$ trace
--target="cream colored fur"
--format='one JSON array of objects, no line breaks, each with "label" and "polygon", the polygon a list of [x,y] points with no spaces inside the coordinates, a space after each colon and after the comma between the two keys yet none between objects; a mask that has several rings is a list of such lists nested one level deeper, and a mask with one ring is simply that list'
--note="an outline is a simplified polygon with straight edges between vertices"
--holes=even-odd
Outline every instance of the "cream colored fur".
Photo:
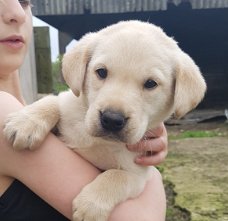
[{"label": "cream colored fur", "polygon": [[[71,148],[105,172],[100,175],[91,183],[85,187],[73,202],[73,221],[103,221],[107,220],[111,210],[119,203],[129,198],[136,197],[143,189],[152,168],[139,166],[134,163],[135,153],[129,152],[126,147],[126,143],[131,144],[138,142],[147,130],[154,127],[174,114],[179,118],[195,107],[202,99],[206,89],[206,85],[200,71],[191,58],[180,49],[174,40],[166,35],[160,28],[148,23],[137,21],[126,21],[110,26],[96,33],[90,33],[86,35],[76,44],[75,48],[64,56],[63,63],[63,71],[64,77],[71,90],[61,93],[58,97],[49,96],[8,117],[4,131],[9,140],[11,140],[15,149],[22,149],[28,147],[32,149],[42,142],[46,135],[56,123],[60,131],[62,140]],[[111,110],[122,114],[126,120],[126,125],[119,132],[108,132],[101,125],[101,113],[107,110]],[[147,80],[152,80],[158,83],[156,87],[149,89],[144,86]],[[104,80],[98,76],[97,70],[102,68],[107,70],[107,76]]]}]

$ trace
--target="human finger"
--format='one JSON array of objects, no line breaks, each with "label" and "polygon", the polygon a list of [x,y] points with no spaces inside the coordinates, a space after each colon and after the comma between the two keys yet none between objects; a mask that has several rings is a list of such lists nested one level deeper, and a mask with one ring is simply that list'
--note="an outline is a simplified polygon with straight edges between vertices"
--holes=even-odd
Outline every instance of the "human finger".
[{"label": "human finger", "polygon": [[159,152],[155,152],[149,156],[148,154],[146,155],[141,155],[136,157],[135,159],[135,163],[143,166],[150,166],[154,165],[154,166],[159,164],[164,161],[164,160],[167,155],[167,151],[161,151]]}]

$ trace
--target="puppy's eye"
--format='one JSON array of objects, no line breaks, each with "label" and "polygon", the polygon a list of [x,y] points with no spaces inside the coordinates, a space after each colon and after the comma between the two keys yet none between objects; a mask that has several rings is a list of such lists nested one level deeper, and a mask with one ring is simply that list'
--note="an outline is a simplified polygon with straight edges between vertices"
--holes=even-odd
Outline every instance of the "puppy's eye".
[{"label": "puppy's eye", "polygon": [[96,72],[99,78],[101,79],[105,79],[107,76],[107,70],[104,68],[100,68],[96,70]]},{"label": "puppy's eye", "polygon": [[158,86],[157,82],[156,82],[153,80],[150,79],[148,80],[144,83],[144,88],[149,89],[153,89],[157,87]]}]

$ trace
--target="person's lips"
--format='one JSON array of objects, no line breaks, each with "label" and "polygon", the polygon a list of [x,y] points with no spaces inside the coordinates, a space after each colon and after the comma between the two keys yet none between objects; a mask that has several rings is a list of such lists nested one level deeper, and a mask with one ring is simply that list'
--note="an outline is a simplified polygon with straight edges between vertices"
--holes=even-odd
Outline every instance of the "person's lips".
[{"label": "person's lips", "polygon": [[22,48],[25,42],[23,37],[18,35],[14,35],[1,39],[0,40],[0,44],[2,44],[10,48],[14,49],[18,49]]}]

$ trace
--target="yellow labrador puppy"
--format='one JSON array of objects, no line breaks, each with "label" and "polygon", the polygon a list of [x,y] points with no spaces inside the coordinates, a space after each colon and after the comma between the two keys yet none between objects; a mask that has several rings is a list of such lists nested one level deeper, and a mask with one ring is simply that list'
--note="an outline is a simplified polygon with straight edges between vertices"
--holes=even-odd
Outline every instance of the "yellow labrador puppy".
[{"label": "yellow labrador puppy", "polygon": [[40,144],[51,129],[57,124],[62,140],[71,148],[105,172],[100,175],[91,183],[85,187],[73,202],[73,220],[78,221],[106,221],[111,210],[119,203],[129,198],[136,197],[143,189],[152,168],[140,166],[134,163],[135,153],[129,152],[125,145],[137,143],[149,128],[157,127],[159,123],[165,120],[174,114],[179,118],[195,107],[202,99],[207,88],[199,69],[190,57],[181,50],[175,41],[164,33],[161,28],[151,24],[138,21],[127,21],[115,24],[95,33],[90,33],[86,35],[77,43],[75,48],[63,57],[63,75],[71,90],[62,93],[58,96],[48,96],[12,115],[8,118],[4,131],[8,139],[12,142],[15,149],[28,148],[32,149]]}]

